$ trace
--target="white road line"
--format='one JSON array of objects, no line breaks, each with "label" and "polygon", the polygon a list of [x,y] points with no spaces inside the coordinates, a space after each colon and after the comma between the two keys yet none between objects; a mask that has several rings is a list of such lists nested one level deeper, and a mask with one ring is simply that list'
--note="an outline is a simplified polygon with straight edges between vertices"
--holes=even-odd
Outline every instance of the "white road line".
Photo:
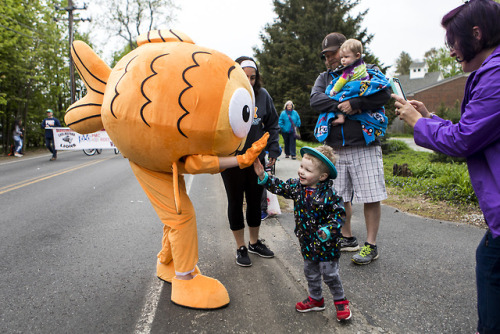
[{"label": "white road line", "polygon": [[[52,157],[52,153],[44,153],[40,154],[36,154],[32,156],[26,156],[19,158],[11,158],[13,159],[7,158],[3,160],[5,161],[1,160],[4,162],[0,162],[0,166],[2,165],[6,165],[20,162],[30,160],[42,158],[48,158]],[[63,150],[58,150],[58,158],[61,154],[65,154],[71,152],[75,152],[73,151],[67,150],[61,151]]]},{"label": "white road line", "polygon": [[[135,327],[134,334],[148,334],[150,333],[157,309],[162,291],[162,289],[165,283],[159,280],[155,275],[154,279],[151,282],[147,290],[148,291],[145,297],[145,303],[142,309],[141,314],[137,322]],[[189,196],[193,179],[193,175],[185,175],[186,190]]]},{"label": "white road line", "polygon": [[141,312],[141,316],[136,324],[135,328],[134,333],[139,334],[149,334],[151,331],[152,324],[155,316],[161,293],[164,282],[160,281],[157,277],[154,277],[148,289],[145,299],[145,303],[143,307]]},{"label": "white road line", "polygon": [[[52,156],[52,154],[44,154],[42,155],[38,155],[30,157],[26,157],[26,156],[19,158],[16,157],[15,160],[6,159],[6,161],[0,163],[0,165],[4,165],[21,162],[24,161],[36,159],[44,157],[44,158],[48,158]],[[58,154],[60,154],[59,152],[58,150]]]}]

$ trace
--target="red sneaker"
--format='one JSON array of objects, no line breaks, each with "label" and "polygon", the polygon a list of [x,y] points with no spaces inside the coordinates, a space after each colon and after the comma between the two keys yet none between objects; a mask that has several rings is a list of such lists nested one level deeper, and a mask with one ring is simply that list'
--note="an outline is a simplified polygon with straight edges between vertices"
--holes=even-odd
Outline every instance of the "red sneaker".
[{"label": "red sneaker", "polygon": [[349,302],[348,300],[345,300],[341,301],[336,301],[334,302],[337,313],[337,320],[339,321],[348,320],[351,318],[352,314],[349,307]]},{"label": "red sneaker", "polygon": [[324,298],[323,298],[319,301],[315,300],[310,297],[309,297],[303,301],[296,304],[296,310],[299,312],[321,311],[325,310],[324,303]]}]

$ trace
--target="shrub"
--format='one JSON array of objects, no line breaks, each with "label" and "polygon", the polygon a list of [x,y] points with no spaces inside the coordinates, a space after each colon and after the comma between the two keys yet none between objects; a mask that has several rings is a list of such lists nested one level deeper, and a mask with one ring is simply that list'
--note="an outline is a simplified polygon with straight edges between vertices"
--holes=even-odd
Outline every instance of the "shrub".
[{"label": "shrub", "polygon": [[403,151],[407,150],[411,150],[410,149],[409,145],[404,142],[400,140],[382,140],[381,146],[382,148],[383,154],[389,154],[393,152]]},{"label": "shrub", "polygon": [[452,123],[456,123],[460,120],[461,116],[460,103],[457,99],[454,106],[450,108],[445,106],[444,102],[439,106],[437,112],[436,110],[436,114],[440,117],[444,119],[450,120]]}]

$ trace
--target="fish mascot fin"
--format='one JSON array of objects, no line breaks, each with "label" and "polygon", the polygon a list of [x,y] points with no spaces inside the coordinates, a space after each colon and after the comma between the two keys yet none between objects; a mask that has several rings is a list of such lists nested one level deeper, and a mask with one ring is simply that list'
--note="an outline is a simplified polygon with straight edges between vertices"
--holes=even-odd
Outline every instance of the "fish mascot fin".
[{"label": "fish mascot fin", "polygon": [[83,134],[95,132],[104,128],[101,117],[101,109],[106,86],[111,70],[109,66],[85,43],[81,41],[75,41],[72,46],[71,51],[72,58],[76,68],[86,87],[87,93],[83,98],[77,101],[68,108],[65,115],[65,123],[73,130],[79,133]]},{"label": "fish mascot fin", "polygon": [[176,42],[181,42],[186,43],[195,44],[189,36],[182,32],[175,30],[169,29],[171,30],[159,30],[149,31],[148,33],[139,35],[137,41],[138,46],[148,43]]}]

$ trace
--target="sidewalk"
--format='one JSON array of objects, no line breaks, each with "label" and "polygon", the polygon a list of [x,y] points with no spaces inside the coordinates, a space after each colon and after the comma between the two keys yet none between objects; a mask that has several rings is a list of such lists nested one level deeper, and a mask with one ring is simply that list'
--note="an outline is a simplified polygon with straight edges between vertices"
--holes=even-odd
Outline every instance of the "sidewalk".
[{"label": "sidewalk", "polygon": [[297,155],[297,161],[290,158],[285,158],[284,154],[281,155],[276,162],[276,176],[282,180],[285,181],[290,178],[298,178],[298,169],[300,165],[300,161],[301,157],[299,152]]}]

